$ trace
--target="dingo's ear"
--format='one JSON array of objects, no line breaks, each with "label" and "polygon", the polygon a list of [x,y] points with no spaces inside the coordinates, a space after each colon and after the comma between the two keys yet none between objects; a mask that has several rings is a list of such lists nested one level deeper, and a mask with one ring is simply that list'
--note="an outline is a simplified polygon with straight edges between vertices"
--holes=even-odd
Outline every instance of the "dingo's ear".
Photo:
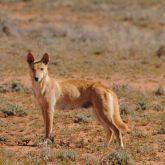
[{"label": "dingo's ear", "polygon": [[30,53],[28,53],[27,56],[27,61],[30,66],[34,61],[34,58],[32,54]]},{"label": "dingo's ear", "polygon": [[46,53],[45,53],[42,58],[41,60],[46,66],[49,62],[49,55]]}]

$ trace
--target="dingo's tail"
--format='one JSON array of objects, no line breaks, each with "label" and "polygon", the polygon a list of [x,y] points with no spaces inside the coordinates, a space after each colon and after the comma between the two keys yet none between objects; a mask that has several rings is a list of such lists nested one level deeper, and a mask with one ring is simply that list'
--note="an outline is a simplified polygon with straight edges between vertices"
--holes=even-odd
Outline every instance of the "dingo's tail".
[{"label": "dingo's tail", "polygon": [[127,131],[128,133],[130,130],[127,125],[127,124],[123,122],[120,115],[119,104],[117,99],[115,99],[113,103],[114,105],[114,112],[112,116],[113,121],[115,125],[119,128]]},{"label": "dingo's tail", "polygon": [[113,116],[113,121],[116,126],[121,129],[125,130],[129,132],[130,130],[127,125],[127,124],[123,122],[121,118],[119,113],[115,114]]}]

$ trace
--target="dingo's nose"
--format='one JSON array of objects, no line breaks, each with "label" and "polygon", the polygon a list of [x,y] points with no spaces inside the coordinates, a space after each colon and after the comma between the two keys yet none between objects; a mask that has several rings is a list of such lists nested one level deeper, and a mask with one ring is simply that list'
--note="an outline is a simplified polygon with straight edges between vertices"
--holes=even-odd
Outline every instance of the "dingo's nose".
[{"label": "dingo's nose", "polygon": [[34,78],[36,82],[37,81],[40,79],[37,77]]}]

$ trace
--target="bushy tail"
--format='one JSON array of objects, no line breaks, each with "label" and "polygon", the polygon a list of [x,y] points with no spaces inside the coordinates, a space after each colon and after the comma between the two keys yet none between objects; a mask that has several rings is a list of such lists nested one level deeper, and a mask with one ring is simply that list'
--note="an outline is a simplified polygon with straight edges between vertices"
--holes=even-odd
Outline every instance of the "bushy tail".
[{"label": "bushy tail", "polygon": [[130,132],[130,130],[127,125],[127,124],[123,122],[120,115],[120,112],[119,107],[120,109],[118,101],[117,97],[118,96],[114,97],[114,102],[113,103],[114,107],[113,111],[114,110],[113,112],[112,119],[115,125],[120,129],[127,130],[125,131]]},{"label": "bushy tail", "polygon": [[119,113],[115,114],[113,116],[113,121],[116,126],[120,129],[126,130],[128,133],[130,130],[127,125],[127,124],[123,122],[121,118]]}]

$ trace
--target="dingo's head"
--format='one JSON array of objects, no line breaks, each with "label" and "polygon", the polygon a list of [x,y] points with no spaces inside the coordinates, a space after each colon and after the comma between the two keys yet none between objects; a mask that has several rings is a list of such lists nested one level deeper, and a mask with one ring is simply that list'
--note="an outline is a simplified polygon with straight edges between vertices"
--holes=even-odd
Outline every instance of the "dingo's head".
[{"label": "dingo's head", "polygon": [[30,70],[30,74],[33,80],[36,80],[34,81],[39,82],[45,78],[48,74],[48,66],[47,68],[49,61],[49,56],[46,52],[43,56],[41,60],[35,61],[35,60],[32,54],[30,53],[28,53],[27,57],[27,61],[29,65]]}]

